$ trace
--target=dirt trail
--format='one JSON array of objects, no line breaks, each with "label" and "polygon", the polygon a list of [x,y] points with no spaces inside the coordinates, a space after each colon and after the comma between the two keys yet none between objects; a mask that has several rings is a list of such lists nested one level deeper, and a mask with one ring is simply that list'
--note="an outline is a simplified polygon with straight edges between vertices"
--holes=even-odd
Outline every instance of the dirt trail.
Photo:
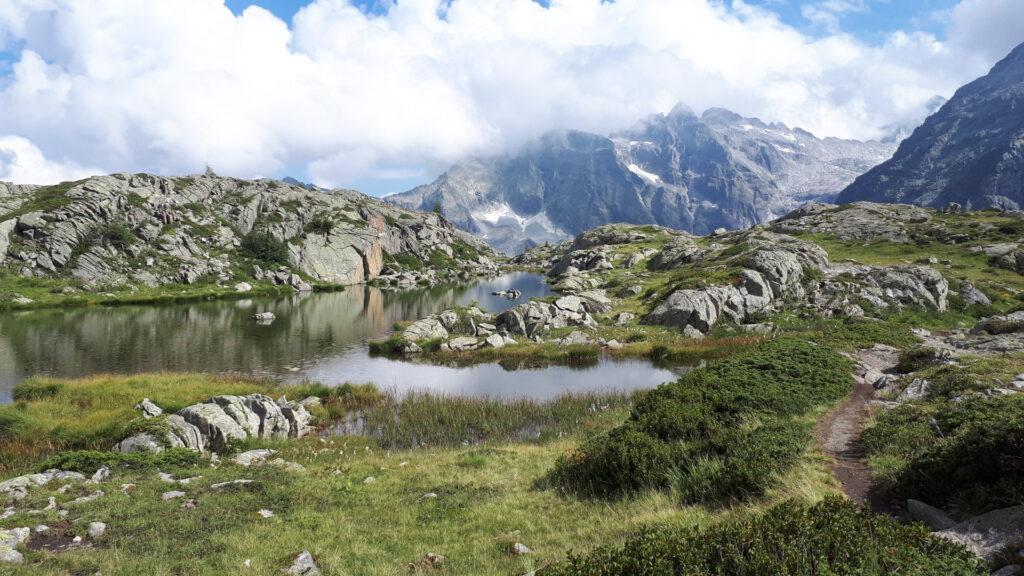
[{"label": "dirt trail", "polygon": [[842,487],[843,491],[851,501],[864,504],[876,512],[897,515],[898,509],[887,496],[878,492],[866,460],[866,453],[859,438],[871,413],[870,401],[874,392],[872,384],[858,378],[856,386],[850,396],[818,422],[814,432],[822,451],[832,459],[829,466]]}]

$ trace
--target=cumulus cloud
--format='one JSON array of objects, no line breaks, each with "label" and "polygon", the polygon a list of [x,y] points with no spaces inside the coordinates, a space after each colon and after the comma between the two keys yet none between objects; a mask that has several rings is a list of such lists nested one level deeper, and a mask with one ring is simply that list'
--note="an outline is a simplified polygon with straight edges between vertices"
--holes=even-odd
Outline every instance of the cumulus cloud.
[{"label": "cumulus cloud", "polygon": [[22,183],[46,184],[79,179],[102,172],[100,169],[83,167],[71,161],[57,162],[46,159],[41,151],[28,140],[22,137],[8,135],[0,137],[0,181]]},{"label": "cumulus cloud", "polygon": [[[808,36],[781,22],[775,13],[737,0],[552,0],[547,8],[531,0],[398,0],[384,15],[368,15],[344,0],[318,0],[299,11],[290,25],[256,6],[235,17],[219,0],[148,1],[144,0],[9,0],[0,6],[0,42],[17,43],[21,51],[9,77],[0,79],[0,132],[22,135],[51,156],[70,158],[83,165],[167,173],[198,171],[208,162],[222,173],[244,176],[276,174],[299,167],[321,185],[339,185],[362,178],[436,173],[463,155],[510,150],[550,129],[564,126],[607,133],[683,100],[697,110],[716,105],[805,128],[821,135],[863,138],[882,136],[887,126],[918,121],[934,94],[946,95],[990,66],[997,43],[972,34],[980,12],[990,19],[1015,10],[1016,0],[966,0],[950,18],[957,40],[940,40],[926,33],[899,32],[877,45],[865,44],[833,27],[826,36]],[[859,0],[821,0],[813,5],[833,15],[863,6]],[[1024,33],[1004,21],[1007,38]]]}]

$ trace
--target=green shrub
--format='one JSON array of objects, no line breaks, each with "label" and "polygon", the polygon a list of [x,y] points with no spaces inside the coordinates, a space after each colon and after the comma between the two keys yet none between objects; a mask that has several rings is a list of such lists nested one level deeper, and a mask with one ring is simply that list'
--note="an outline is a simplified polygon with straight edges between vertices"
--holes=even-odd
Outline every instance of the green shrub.
[{"label": "green shrub", "polygon": [[99,239],[107,243],[120,249],[124,249],[138,242],[137,237],[123,224],[106,224],[99,227],[97,231],[97,235]]},{"label": "green shrub", "polygon": [[333,228],[333,221],[325,215],[319,215],[306,224],[304,231],[308,233],[316,234],[325,236],[329,235]]},{"label": "green shrub", "polygon": [[809,428],[797,420],[816,406],[833,403],[845,395],[852,383],[849,360],[821,346],[788,337],[762,343],[756,350],[688,373],[675,382],[658,387],[638,400],[627,422],[608,433],[585,441],[576,451],[559,459],[551,473],[551,480],[567,489],[582,494],[609,496],[649,488],[664,488],[674,484],[685,502],[724,502],[761,494],[779,472],[785,469],[804,451],[810,439]]},{"label": "green shrub", "polygon": [[288,265],[288,248],[286,243],[278,239],[268,232],[253,231],[243,237],[241,241],[240,250],[243,255],[266,263]]},{"label": "green shrub", "polygon": [[585,555],[570,554],[567,560],[541,572],[545,576],[829,576],[834,575],[881,576],[902,575],[925,576],[983,576],[979,561],[961,546],[932,536],[921,525],[905,525],[887,516],[874,514],[837,498],[830,498],[814,506],[791,502],[781,504],[760,515],[722,523],[703,530],[696,528],[659,528],[647,529],[629,538],[624,545],[600,547]]},{"label": "green shrub", "polygon": [[368,340],[368,346],[370,355],[381,355],[396,354],[402,351],[405,341],[401,334],[393,334],[386,339],[380,340]]},{"label": "green shrub", "polygon": [[899,499],[914,498],[964,516],[1024,502],[1024,458],[1024,398],[1010,397],[989,398],[978,397],[956,402],[943,400],[923,405],[906,405],[880,414],[876,423],[864,433],[865,446],[872,457],[897,462],[882,474],[883,484]]},{"label": "green shrub", "polygon": [[159,452],[142,452],[124,453],[108,451],[81,450],[63,452],[52,456],[39,465],[38,470],[59,469],[79,472],[85,474],[91,474],[104,465],[113,469],[126,468],[137,470],[173,469],[194,468],[206,463],[204,457],[198,452],[184,448],[170,448]]},{"label": "green shrub", "polygon": [[914,347],[900,352],[896,369],[900,373],[905,374],[915,372],[927,367],[934,365],[938,360],[937,350],[924,347]]},{"label": "green shrub", "polygon": [[392,254],[384,253],[384,261],[398,265],[402,270],[420,270],[425,266],[422,260],[414,254],[402,252],[404,253]]}]

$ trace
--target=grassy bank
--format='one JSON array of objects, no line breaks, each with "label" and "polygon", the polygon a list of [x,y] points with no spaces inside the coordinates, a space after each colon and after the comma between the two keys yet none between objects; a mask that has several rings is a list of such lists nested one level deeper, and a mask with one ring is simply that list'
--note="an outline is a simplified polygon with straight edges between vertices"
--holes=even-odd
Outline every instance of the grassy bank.
[{"label": "grassy bank", "polygon": [[[0,270],[0,311],[66,307],[134,305],[159,304],[228,299],[283,296],[294,294],[291,286],[280,286],[262,282],[251,282],[253,288],[250,292],[239,293],[231,286],[222,287],[212,283],[205,283],[192,285],[172,284],[156,287],[110,288],[100,292],[83,290],[77,281],[63,278],[27,278],[17,274]],[[320,284],[313,287],[317,291],[337,291],[345,288],[337,285]],[[21,304],[14,301],[18,296],[27,298],[33,302]]]},{"label": "grassy bank", "polygon": [[190,374],[155,374],[131,376],[97,376],[80,379],[33,378],[17,385],[13,392],[13,403],[0,406],[0,475],[36,464],[44,457],[62,450],[82,449],[107,450],[115,443],[128,436],[141,420],[133,406],[146,396],[167,410],[175,410],[218,394],[244,394],[274,391],[274,385],[268,381],[251,380]]},{"label": "grassy bank", "polygon": [[146,397],[170,413],[215,395],[263,393],[276,397],[284,395],[294,398],[319,396],[322,405],[310,408],[320,428],[339,434],[364,435],[386,448],[440,447],[498,441],[543,442],[575,432],[605,428],[624,418],[635,397],[630,394],[604,393],[568,395],[549,401],[478,399],[412,393],[399,398],[379,392],[371,385],[324,386],[313,384],[280,386],[268,380],[212,376],[197,374],[144,374],[132,376],[99,376],[77,379],[32,378],[14,387],[12,404],[0,406],[0,475],[31,468],[48,456],[66,450],[108,450],[112,445],[152,423],[141,418],[133,406]]}]

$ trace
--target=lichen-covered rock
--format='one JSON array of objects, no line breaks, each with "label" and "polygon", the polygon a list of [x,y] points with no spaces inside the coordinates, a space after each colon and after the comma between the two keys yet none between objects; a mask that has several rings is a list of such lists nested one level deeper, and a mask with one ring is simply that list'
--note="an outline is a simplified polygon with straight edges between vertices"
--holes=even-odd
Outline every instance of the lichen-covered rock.
[{"label": "lichen-covered rock", "polygon": [[936,536],[962,544],[979,557],[989,562],[997,557],[1006,546],[1024,541],[1024,504],[988,512],[979,516],[966,520],[946,529],[934,532]]},{"label": "lichen-covered rock", "polygon": [[986,334],[997,335],[1024,332],[1024,311],[1019,311],[1004,315],[1000,315],[984,318],[977,322],[970,332],[973,334]]},{"label": "lichen-covered rock", "polygon": [[449,335],[443,324],[438,319],[432,318],[426,318],[417,321],[412,324],[403,331],[403,339],[409,342],[434,339],[446,339]]},{"label": "lichen-covered rock", "polygon": [[813,233],[833,235],[843,240],[875,241],[880,240],[897,243],[908,243],[911,239],[906,225],[927,222],[930,218],[928,212],[920,207],[903,204],[884,204],[868,202],[856,202],[843,206],[820,203],[809,203],[770,224],[770,230],[786,233]]},{"label": "lichen-covered rock", "polygon": [[703,257],[706,251],[697,244],[694,238],[687,235],[678,237],[672,240],[648,262],[648,267],[653,270],[664,270],[673,268],[698,261]]},{"label": "lichen-covered rock", "polygon": [[219,405],[215,401],[188,406],[178,413],[186,422],[195,426],[208,441],[208,445],[214,449],[220,451],[227,447],[228,443],[233,440],[245,440],[248,436],[247,431]]},{"label": "lichen-covered rock", "polygon": [[163,410],[148,398],[145,398],[137,404],[136,403],[135,409],[139,411],[145,419],[153,418],[163,414]]}]

